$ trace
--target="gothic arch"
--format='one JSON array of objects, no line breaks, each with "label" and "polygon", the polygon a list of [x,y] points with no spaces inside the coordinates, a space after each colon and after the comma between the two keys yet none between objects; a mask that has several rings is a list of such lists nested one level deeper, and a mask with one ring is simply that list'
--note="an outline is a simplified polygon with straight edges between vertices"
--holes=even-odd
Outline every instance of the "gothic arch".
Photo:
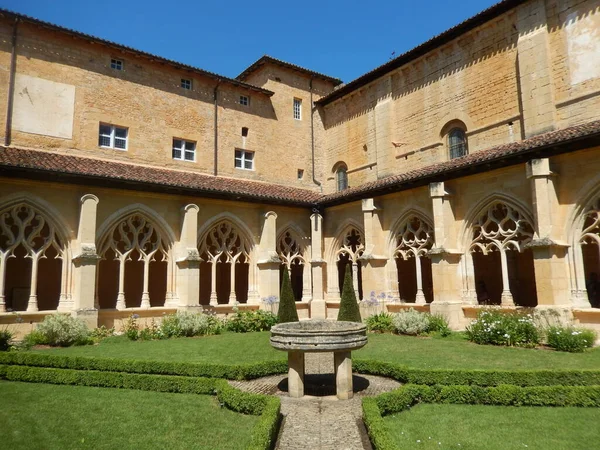
[{"label": "gothic arch", "polygon": [[70,296],[70,239],[72,235],[61,216],[52,205],[37,197],[28,193],[16,193],[3,198],[0,205],[0,312],[6,311],[7,307],[13,310],[25,310],[29,311],[67,309],[64,303]]},{"label": "gothic arch", "polygon": [[298,301],[309,300],[311,296],[311,272],[309,260],[310,258],[310,242],[300,227],[293,223],[287,223],[277,235],[277,245],[276,250],[281,261],[280,278],[280,284],[283,274],[283,268],[287,267],[294,297]]},{"label": "gothic arch", "polygon": [[133,204],[119,210],[107,218],[98,230],[98,253],[101,258],[98,271],[97,300],[99,308],[110,308],[125,309],[129,307],[149,308],[153,306],[166,306],[173,296],[173,260],[171,252],[175,239],[174,233],[163,218],[153,210],[141,204]]},{"label": "gothic arch", "polygon": [[391,289],[393,297],[401,300],[423,304],[433,301],[433,286],[431,260],[426,255],[434,244],[434,227],[432,222],[423,211],[412,207],[403,213],[396,221],[389,235],[389,252],[390,258],[389,277],[392,281]]},{"label": "gothic arch", "polygon": [[237,302],[246,303],[250,299],[255,281],[257,277],[254,253],[256,249],[255,241],[249,228],[233,214],[224,212],[208,220],[200,229],[198,235],[198,249],[202,260],[200,272],[200,303],[216,306],[221,303],[227,303],[234,306]]},{"label": "gothic arch", "polygon": [[362,287],[362,274],[360,258],[364,251],[364,231],[358,222],[353,219],[348,219],[338,226],[328,250],[327,257],[328,264],[331,269],[328,272],[328,288],[330,297],[338,299],[342,288],[346,264],[351,264],[352,268],[352,273],[353,285],[357,300],[363,298]]}]

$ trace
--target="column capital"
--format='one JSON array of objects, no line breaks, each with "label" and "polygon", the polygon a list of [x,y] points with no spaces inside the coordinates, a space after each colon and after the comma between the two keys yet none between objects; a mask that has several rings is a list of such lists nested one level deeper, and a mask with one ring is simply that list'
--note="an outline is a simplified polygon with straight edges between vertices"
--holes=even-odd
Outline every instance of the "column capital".
[{"label": "column capital", "polygon": [[548,237],[543,237],[545,238],[540,238],[531,240],[531,241],[524,245],[524,249],[530,249],[534,250],[538,249],[557,248],[567,248],[571,246],[566,243],[559,241],[555,241]]},{"label": "column capital", "polygon": [[362,199],[362,211],[365,212],[371,212],[379,210],[381,210],[381,208],[376,205],[374,199],[372,198]]},{"label": "column capital", "polygon": [[543,178],[557,176],[557,174],[551,171],[550,166],[550,162],[549,158],[539,158],[530,160],[526,164],[526,176],[528,179],[535,178]]},{"label": "column capital", "polygon": [[453,195],[450,191],[446,190],[444,182],[434,182],[429,184],[429,189],[430,197],[433,198],[444,198],[449,197]]}]

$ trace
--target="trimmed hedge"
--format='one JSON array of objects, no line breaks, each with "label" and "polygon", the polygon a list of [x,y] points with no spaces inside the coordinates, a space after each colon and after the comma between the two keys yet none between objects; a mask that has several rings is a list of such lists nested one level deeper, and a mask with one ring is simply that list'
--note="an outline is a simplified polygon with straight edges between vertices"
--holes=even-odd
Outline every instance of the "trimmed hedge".
[{"label": "trimmed hedge", "polygon": [[516,371],[494,370],[434,369],[414,369],[391,363],[368,360],[353,360],[353,370],[360,373],[376,375],[392,378],[402,383],[406,383],[422,385],[473,385],[487,387],[503,385],[507,384],[524,387],[529,386],[587,386],[600,385],[600,370],[538,370]]},{"label": "trimmed hedge", "polygon": [[376,397],[362,399],[363,419],[372,443],[376,450],[393,450],[398,448],[390,435],[383,420],[384,416],[406,410],[418,403],[464,404],[481,405],[510,406],[580,407],[600,407],[600,386],[543,386],[523,387],[511,385],[501,385],[494,387],[485,387],[470,385],[436,385],[432,386],[408,384],[392,392],[382,394]]},{"label": "trimmed hedge", "polygon": [[0,365],[0,379],[11,381],[116,388],[136,389],[149,391],[193,394],[216,395],[220,403],[229,409],[241,413],[261,416],[254,428],[251,435],[251,441],[247,449],[252,450],[267,450],[273,448],[277,435],[281,418],[280,411],[280,398],[243,392],[229,385],[226,380],[208,378],[141,374],[121,372],[108,372],[93,370],[80,370],[38,367],[19,365]]},{"label": "trimmed hedge", "polygon": [[131,360],[112,358],[78,357],[26,352],[2,352],[0,356],[0,364],[45,367],[68,369],[133,373],[146,374],[169,375],[216,378],[236,380],[248,380],[270,375],[286,373],[288,369],[286,360],[240,365],[229,365],[156,361]]}]

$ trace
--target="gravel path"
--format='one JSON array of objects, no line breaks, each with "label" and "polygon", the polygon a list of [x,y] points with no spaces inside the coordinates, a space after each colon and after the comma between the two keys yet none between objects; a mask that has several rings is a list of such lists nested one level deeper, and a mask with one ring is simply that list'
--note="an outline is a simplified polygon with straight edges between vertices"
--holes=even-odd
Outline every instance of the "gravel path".
[{"label": "gravel path", "polygon": [[335,394],[335,381],[333,373],[333,353],[306,353],[305,397],[298,399],[290,398],[287,394],[287,375],[271,376],[249,381],[230,381],[232,385],[244,391],[281,396],[283,421],[276,448],[282,450],[310,449],[345,450],[363,450],[372,448],[367,435],[362,419],[361,400],[362,396],[371,396],[390,391],[400,386],[398,382],[385,378],[367,375],[354,375],[353,380],[355,396],[350,400],[338,400]]}]

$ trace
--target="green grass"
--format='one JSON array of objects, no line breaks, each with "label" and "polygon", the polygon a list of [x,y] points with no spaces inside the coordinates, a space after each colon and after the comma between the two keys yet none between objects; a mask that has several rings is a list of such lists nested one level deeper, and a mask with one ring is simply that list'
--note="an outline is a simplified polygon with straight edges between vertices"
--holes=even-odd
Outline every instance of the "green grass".
[{"label": "green grass", "polygon": [[468,449],[504,450],[519,449],[586,450],[598,446],[598,425],[600,421],[600,408],[574,408],[518,407],[420,404],[407,411],[385,417],[384,422],[400,448],[435,449]]},{"label": "green grass", "polygon": [[0,447],[14,450],[25,449],[195,449],[242,449],[249,443],[252,427],[258,422],[258,417],[242,415],[219,407],[215,397],[74,386],[63,386],[0,381],[0,434],[2,440]]},{"label": "green grass", "polygon": [[219,335],[194,338],[176,338],[167,340],[145,341],[131,341],[122,336],[106,339],[98,345],[47,349],[37,351],[48,352],[53,354],[143,360],[172,361],[224,364],[235,364],[252,363],[262,361],[285,360],[287,356],[285,352],[278,351],[272,348],[269,342],[270,332],[257,332],[253,333],[226,333]]},{"label": "green grass", "polygon": [[[600,369],[600,347],[580,354],[575,354],[545,350],[488,346],[472,344],[459,334],[455,334],[448,338],[425,338],[384,334],[369,334],[369,344],[362,349],[353,353],[353,357],[398,363],[415,368],[476,369],[505,369],[509,370],[546,369]],[[226,333],[221,335],[195,338],[183,338],[158,341],[129,341],[123,337],[111,338],[98,345],[89,346],[36,350],[62,355],[108,357],[144,360],[177,361],[229,364],[235,364],[274,360],[285,360],[286,356],[284,352],[274,350],[269,344],[269,331],[258,333]]]},{"label": "green grass", "polygon": [[353,353],[352,357],[398,363],[414,368],[431,369],[505,369],[509,370],[548,369],[600,369],[600,347],[579,354],[537,349],[514,348],[494,346],[480,345],[469,342],[461,334],[455,334],[448,338],[435,338],[403,336],[387,334],[369,334],[369,344],[362,349]]}]

